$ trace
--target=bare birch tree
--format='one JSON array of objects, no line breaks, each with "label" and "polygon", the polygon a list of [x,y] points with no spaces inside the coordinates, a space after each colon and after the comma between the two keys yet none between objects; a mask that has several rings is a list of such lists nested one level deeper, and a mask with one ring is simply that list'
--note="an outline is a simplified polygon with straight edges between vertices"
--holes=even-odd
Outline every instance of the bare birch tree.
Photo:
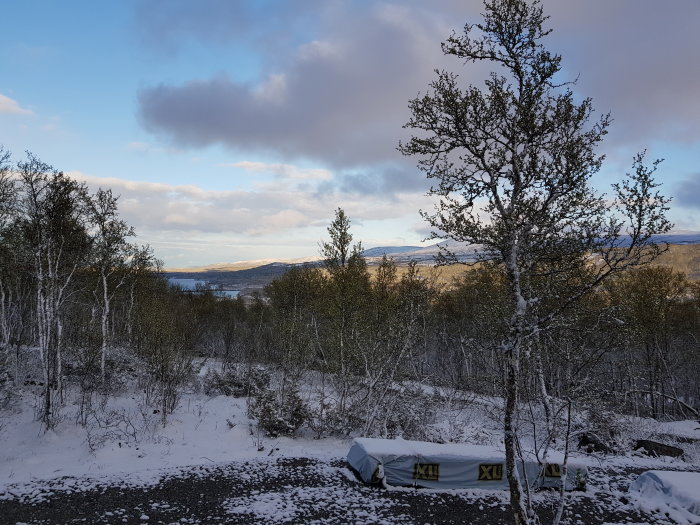
[{"label": "bare birch tree", "polygon": [[[503,424],[507,475],[515,524],[537,523],[515,466],[518,446],[517,420],[523,353],[531,350],[538,334],[552,326],[561,315],[607,277],[626,268],[649,262],[664,249],[653,242],[652,235],[669,231],[670,225],[665,218],[667,200],[659,194],[653,176],[657,163],[647,169],[641,153],[634,159],[632,175],[613,188],[612,204],[591,187],[591,177],[600,170],[604,157],[595,153],[610,122],[607,114],[590,124],[593,110],[590,98],[576,103],[570,84],[560,82],[561,57],[548,51],[541,41],[551,32],[543,26],[547,19],[538,0],[486,0],[483,23],[467,24],[462,35],[453,34],[443,45],[443,51],[469,63],[488,62],[498,66],[481,89],[471,84],[462,88],[457,75],[440,70],[428,93],[409,102],[412,117],[405,126],[421,133],[398,147],[403,154],[419,156],[418,167],[437,182],[430,191],[440,199],[434,212],[422,214],[435,229],[434,236],[482,246],[486,255],[501,264],[507,276],[511,310],[507,334],[498,347],[505,363]],[[544,301],[533,282],[545,278],[556,286],[556,301]],[[593,254],[596,265],[588,263]]]},{"label": "bare birch tree", "polygon": [[8,275],[6,270],[10,267],[9,260],[11,256],[7,236],[16,197],[16,188],[11,176],[10,154],[0,146],[0,343],[7,352],[10,335],[10,319],[11,298],[7,296],[12,293],[7,285]]},{"label": "bare birch tree", "polygon": [[128,238],[135,235],[134,230],[124,221],[118,217],[117,206],[117,197],[113,196],[111,190],[105,190],[99,189],[89,202],[92,240],[92,265],[97,275],[97,288],[93,291],[100,314],[100,329],[101,337],[100,366],[101,382],[105,383],[105,368],[108,349],[111,341],[110,319],[111,315],[111,307],[114,296],[129,279],[129,267],[136,253],[136,248],[128,242]]},{"label": "bare birch tree", "polygon": [[16,226],[21,230],[29,265],[32,269],[35,286],[36,316],[36,334],[44,375],[44,400],[40,418],[48,428],[55,424],[56,406],[62,395],[62,351],[64,320],[64,306],[72,291],[77,271],[85,264],[90,248],[86,227],[88,217],[86,205],[87,193],[84,186],[62,174],[29,153],[28,160],[17,163],[17,171],[22,189],[20,208]]},{"label": "bare birch tree", "polygon": [[9,285],[12,254],[7,238],[8,230],[16,197],[15,190],[15,185],[11,175],[10,154],[0,145],[0,391],[8,381],[7,377],[10,358],[10,340],[12,311],[14,307],[13,290]]}]

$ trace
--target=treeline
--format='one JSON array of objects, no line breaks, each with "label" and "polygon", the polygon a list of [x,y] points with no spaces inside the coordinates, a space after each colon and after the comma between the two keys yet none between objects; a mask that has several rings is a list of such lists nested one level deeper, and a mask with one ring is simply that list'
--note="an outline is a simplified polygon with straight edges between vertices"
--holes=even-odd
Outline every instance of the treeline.
[{"label": "treeline", "polygon": [[[319,408],[312,418],[320,433],[359,430],[366,434],[420,436],[420,427],[431,415],[422,412],[420,401],[428,391],[424,385],[444,386],[491,396],[501,396],[504,377],[504,356],[498,345],[506,337],[510,315],[504,269],[490,263],[480,263],[446,286],[430,272],[413,264],[402,272],[386,257],[371,275],[359,244],[353,245],[347,216],[339,209],[328,231],[331,240],[322,244],[323,267],[298,267],[272,282],[251,306],[209,298],[211,310],[227,311],[225,321],[215,321],[208,330],[209,349],[229,363],[265,362],[278,368],[284,377],[277,392],[277,406],[297,406],[284,397],[298,392],[299,378],[312,371],[317,375]],[[571,403],[590,419],[587,424],[604,433],[611,411],[644,416],[680,418],[698,417],[700,387],[696,379],[700,371],[700,285],[668,267],[650,265],[621,273],[588,294],[573,308],[568,309],[552,330],[527,341],[521,388],[524,400],[537,406],[545,395]],[[540,292],[541,309],[550,308],[564,291],[553,287],[547,276],[531,285]]]},{"label": "treeline", "polygon": [[[108,364],[111,349],[121,345],[138,348],[147,330],[142,322],[150,302],[166,289],[164,282],[156,276],[157,262],[149,248],[132,243],[133,231],[118,215],[117,198],[108,189],[90,193],[86,185],[68,177],[28,152],[26,160],[12,164],[9,152],[0,148],[0,389],[3,403],[8,403],[17,388],[27,383],[41,387],[41,400],[36,415],[48,428],[54,425],[64,400],[66,377],[79,378],[84,403],[89,404],[92,392],[112,379]],[[38,355],[42,377],[35,378],[25,364],[28,347]]]},{"label": "treeline", "polygon": [[[150,248],[133,243],[134,231],[118,216],[117,199],[108,189],[93,192],[29,154],[27,159],[11,165],[9,154],[2,152],[0,167],[0,391],[4,403],[27,382],[40,393],[37,416],[48,428],[55,424],[65,402],[66,382],[76,385],[80,403],[78,420],[84,423],[96,393],[112,393],[126,373],[136,377],[149,403],[157,407],[163,421],[176,408],[181,390],[194,376],[193,358],[216,358],[223,364],[222,373],[208,380],[211,393],[228,393],[235,384],[252,398],[251,413],[277,432],[292,431],[305,422],[320,435],[356,431],[369,435],[403,435],[421,438],[431,407],[421,403],[436,385],[496,397],[503,392],[504,364],[499,344],[507,334],[510,311],[503,268],[483,262],[447,285],[435,277],[435,271],[413,264],[401,269],[388,257],[371,273],[359,243],[354,245],[347,216],[339,209],[322,245],[323,267],[296,267],[252,298],[222,299],[210,293],[182,294],[168,285]],[[523,373],[521,388],[525,402],[549,396],[575,402],[594,424],[604,425],[608,409],[653,417],[697,417],[700,404],[700,286],[668,267],[648,266],[622,273],[590,293],[540,337],[529,338],[523,366],[539,373]],[[540,301],[557,302],[558,290],[542,278]],[[273,385],[254,368],[257,363],[279,372]],[[35,378],[26,360],[41,362],[41,375]]]}]

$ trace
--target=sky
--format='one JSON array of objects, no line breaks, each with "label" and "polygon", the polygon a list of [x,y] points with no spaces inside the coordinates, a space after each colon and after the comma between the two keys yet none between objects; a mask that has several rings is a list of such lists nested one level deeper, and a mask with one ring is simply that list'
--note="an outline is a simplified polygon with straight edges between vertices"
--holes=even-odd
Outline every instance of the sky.
[{"label": "sky", "polygon": [[[317,255],[336,208],[342,207],[351,219],[353,236],[367,247],[391,245],[421,245],[430,231],[418,210],[432,210],[428,179],[415,167],[416,159],[402,157],[395,147],[411,133],[402,127],[409,118],[408,101],[427,90],[437,68],[456,72],[464,85],[481,83],[485,70],[442,55],[440,43],[469,22],[477,22],[483,5],[473,0],[389,1],[357,0],[197,0],[124,0],[120,2],[4,0],[0,42],[0,143],[19,161],[27,150],[93,188],[110,188],[119,196],[120,215],[137,230],[137,242],[148,243],[169,268],[268,258],[285,259]],[[598,113],[612,113],[613,123],[601,151],[608,157],[594,184],[603,191],[629,171],[635,152],[647,150],[647,159],[665,158],[657,174],[664,193],[673,197],[670,215],[677,231],[700,231],[700,57],[700,0],[543,0],[553,32],[547,40],[548,48],[563,55],[564,76],[576,82],[576,96],[591,97]]]}]

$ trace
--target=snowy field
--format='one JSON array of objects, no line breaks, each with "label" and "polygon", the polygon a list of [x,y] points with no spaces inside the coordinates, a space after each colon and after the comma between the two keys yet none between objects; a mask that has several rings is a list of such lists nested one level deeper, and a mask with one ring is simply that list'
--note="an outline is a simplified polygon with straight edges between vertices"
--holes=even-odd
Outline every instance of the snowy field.
[{"label": "snowy field", "polygon": [[[78,401],[63,408],[63,419],[54,430],[44,432],[34,416],[39,400],[26,391],[9,413],[3,413],[0,428],[0,523],[32,522],[37,523],[99,522],[202,523],[221,521],[260,523],[433,523],[450,523],[471,512],[473,523],[508,523],[506,492],[474,489],[442,491],[404,488],[378,489],[365,486],[354,477],[344,461],[352,439],[314,439],[311,431],[301,429],[297,438],[265,438],[246,414],[246,398],[210,397],[196,392],[186,393],[164,428],[159,417],[135,392],[106,397],[102,409],[111,419],[83,427],[76,424]],[[659,475],[663,483],[634,482],[643,471],[700,471],[696,445],[686,444],[686,459],[650,458],[634,452],[616,456],[575,453],[571,461],[587,465],[591,474],[586,492],[569,493],[568,523],[700,523],[700,482],[680,478],[687,473]],[[461,411],[463,442],[500,447],[498,425],[484,416],[483,406],[475,402],[473,412]],[[640,438],[653,433],[700,440],[700,425],[696,420],[665,424],[640,419],[635,426]],[[536,507],[546,515],[557,494],[545,491],[535,495]],[[443,426],[455,425],[454,418],[445,413]]]}]

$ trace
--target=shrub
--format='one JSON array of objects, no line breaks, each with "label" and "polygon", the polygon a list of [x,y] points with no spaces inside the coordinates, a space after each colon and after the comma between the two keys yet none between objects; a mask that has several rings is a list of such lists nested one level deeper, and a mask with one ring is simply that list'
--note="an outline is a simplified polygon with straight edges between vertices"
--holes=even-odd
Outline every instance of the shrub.
[{"label": "shrub", "polygon": [[363,424],[363,419],[362,414],[357,404],[350,403],[344,410],[340,410],[333,402],[328,401],[320,403],[318,408],[312,411],[309,425],[315,433],[317,438],[328,436],[347,436],[361,428]]},{"label": "shrub", "polygon": [[240,397],[255,396],[260,392],[268,388],[270,381],[270,374],[264,369],[260,367],[241,367],[243,366],[230,369],[225,372],[221,373],[212,370],[208,371],[203,380],[202,388],[205,394],[209,396],[225,395],[235,397]]},{"label": "shrub", "polygon": [[279,392],[266,388],[260,390],[249,399],[248,408],[249,417],[256,418],[259,427],[270,437],[287,436],[291,435],[310,419],[310,413],[308,407],[301,398],[296,387],[290,383],[286,383]]}]

